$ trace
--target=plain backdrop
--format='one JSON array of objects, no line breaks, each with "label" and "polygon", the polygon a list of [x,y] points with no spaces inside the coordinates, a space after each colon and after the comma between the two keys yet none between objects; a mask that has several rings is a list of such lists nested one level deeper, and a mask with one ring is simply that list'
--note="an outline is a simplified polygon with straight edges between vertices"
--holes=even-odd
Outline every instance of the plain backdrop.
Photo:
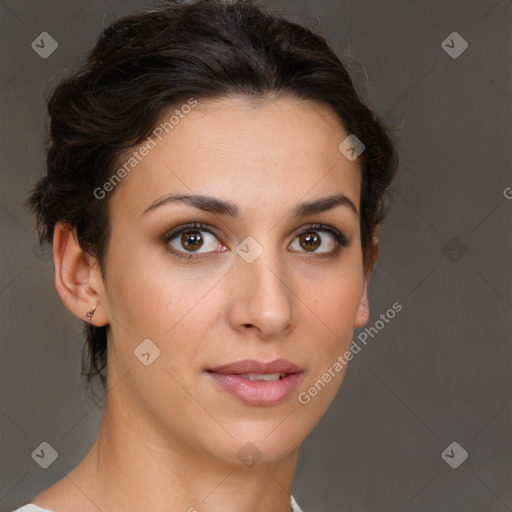
[{"label": "plain backdrop", "polygon": [[[391,125],[399,127],[400,171],[392,210],[380,234],[380,255],[370,286],[371,316],[366,327],[377,325],[363,350],[352,360],[340,390],[327,414],[301,447],[293,493],[306,512],[504,512],[512,510],[511,412],[512,198],[512,59],[511,2],[507,0],[391,0],[295,0],[264,2],[298,20],[319,25],[347,63],[371,106]],[[87,395],[79,377],[82,323],[65,308],[53,286],[53,265],[48,252],[38,250],[33,220],[22,204],[29,190],[43,172],[46,129],[45,98],[69,68],[75,69],[95,43],[103,24],[149,2],[88,0],[6,0],[0,3],[1,108],[0,211],[1,246],[0,287],[1,334],[0,361],[0,510],[7,512],[21,505],[72,470],[87,453],[95,439],[102,415]],[[30,455],[43,442],[49,443],[60,455],[48,469],[41,468]],[[30,45],[45,31],[59,44],[54,53],[44,60]],[[382,329],[375,322],[397,301],[404,307]],[[463,449],[469,457],[455,470],[446,462],[460,459]]]}]

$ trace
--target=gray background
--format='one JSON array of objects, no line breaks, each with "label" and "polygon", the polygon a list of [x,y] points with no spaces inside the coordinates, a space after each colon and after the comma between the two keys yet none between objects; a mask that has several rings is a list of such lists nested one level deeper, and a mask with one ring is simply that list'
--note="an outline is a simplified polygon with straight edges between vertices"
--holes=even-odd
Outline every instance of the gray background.
[{"label": "gray background", "polygon": [[[416,512],[425,511],[502,512],[512,510],[511,411],[511,332],[512,274],[510,265],[512,202],[503,192],[512,185],[511,1],[294,0],[268,3],[295,18],[319,25],[342,55],[351,55],[350,65],[358,84],[368,80],[368,100],[390,125],[404,123],[399,131],[401,162],[398,190],[390,216],[382,229],[380,257],[370,285],[371,327],[396,300],[404,307],[351,362],[345,380],[328,413],[301,448],[293,492],[305,512]],[[80,383],[81,322],[67,311],[53,287],[53,265],[47,253],[38,251],[33,221],[21,203],[44,169],[45,125],[45,97],[69,68],[74,69],[94,43],[103,25],[144,2],[10,0],[0,2],[2,144],[0,208],[1,246],[0,301],[1,315],[0,474],[0,509],[5,512],[29,501],[34,495],[71,471],[87,453],[97,434],[101,415]],[[58,451],[59,459],[45,471],[32,460],[31,453],[44,440]],[[42,59],[30,45],[43,30],[50,33],[60,46],[48,59]],[[455,440],[470,454],[461,466],[453,470],[440,455]],[[455,60],[440,45],[455,30],[470,44],[467,50]]]}]

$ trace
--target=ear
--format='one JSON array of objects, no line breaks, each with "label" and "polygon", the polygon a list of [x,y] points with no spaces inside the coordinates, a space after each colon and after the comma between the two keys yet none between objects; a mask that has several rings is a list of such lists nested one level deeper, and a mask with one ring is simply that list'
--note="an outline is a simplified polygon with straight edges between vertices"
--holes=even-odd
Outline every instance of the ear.
[{"label": "ear", "polygon": [[[60,222],[55,225],[53,241],[53,253],[55,268],[55,286],[62,300],[69,310],[79,318],[96,326],[103,326],[109,323],[109,319],[106,310],[100,306],[105,294],[104,285],[99,266],[96,259],[84,253],[79,245],[76,230]],[[90,321],[86,316],[88,311],[95,309]]]},{"label": "ear", "polygon": [[376,236],[373,236],[369,251],[369,260],[367,269],[365,269],[365,276],[364,280],[363,293],[361,298],[361,302],[358,308],[354,324],[355,329],[365,325],[369,317],[368,290],[368,286],[371,274],[378,256],[379,246],[379,242]]}]

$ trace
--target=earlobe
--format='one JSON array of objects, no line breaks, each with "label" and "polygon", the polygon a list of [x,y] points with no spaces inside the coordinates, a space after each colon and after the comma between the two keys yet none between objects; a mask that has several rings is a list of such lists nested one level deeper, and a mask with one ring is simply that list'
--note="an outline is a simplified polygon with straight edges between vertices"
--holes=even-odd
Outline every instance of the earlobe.
[{"label": "earlobe", "polygon": [[369,313],[368,298],[367,296],[369,280],[377,259],[379,246],[378,238],[374,236],[372,239],[372,243],[369,252],[369,259],[368,266],[365,272],[365,276],[363,293],[359,307],[357,311],[354,326],[357,328],[364,326],[369,318]]},{"label": "earlobe", "polygon": [[95,258],[84,253],[79,244],[76,232],[76,228],[68,226],[60,222],[55,227],[53,241],[53,253],[55,269],[55,286],[62,300],[69,310],[79,318],[98,326],[109,324],[108,316],[104,308],[99,307],[104,295],[104,288],[99,267]]},{"label": "earlobe", "polygon": [[[354,324],[354,327],[357,328],[361,327],[365,325],[369,317],[369,309],[368,305],[367,300],[365,300],[361,302],[357,312],[356,317]],[[365,296],[366,298],[366,293]]]}]

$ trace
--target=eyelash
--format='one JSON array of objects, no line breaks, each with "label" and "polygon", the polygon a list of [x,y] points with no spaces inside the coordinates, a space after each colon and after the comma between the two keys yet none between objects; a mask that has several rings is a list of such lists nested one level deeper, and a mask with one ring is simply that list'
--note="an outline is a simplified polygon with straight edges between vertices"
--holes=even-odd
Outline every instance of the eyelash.
[{"label": "eyelash", "polygon": [[[320,253],[314,256],[315,253],[311,253],[313,258],[332,257],[337,257],[343,248],[349,246],[349,241],[345,235],[337,229],[331,226],[326,225],[319,223],[309,225],[305,230],[296,235],[296,239],[306,232],[312,231],[327,232],[333,235],[337,243],[336,247],[329,253]],[[218,236],[210,226],[206,224],[197,222],[192,222],[172,229],[166,232],[162,238],[167,248],[170,241],[185,232],[194,230],[207,232],[218,238]],[[182,253],[170,248],[167,249],[175,256],[189,261],[207,258],[210,253],[199,253],[199,256],[194,253]],[[307,253],[306,251],[298,251]]]}]

